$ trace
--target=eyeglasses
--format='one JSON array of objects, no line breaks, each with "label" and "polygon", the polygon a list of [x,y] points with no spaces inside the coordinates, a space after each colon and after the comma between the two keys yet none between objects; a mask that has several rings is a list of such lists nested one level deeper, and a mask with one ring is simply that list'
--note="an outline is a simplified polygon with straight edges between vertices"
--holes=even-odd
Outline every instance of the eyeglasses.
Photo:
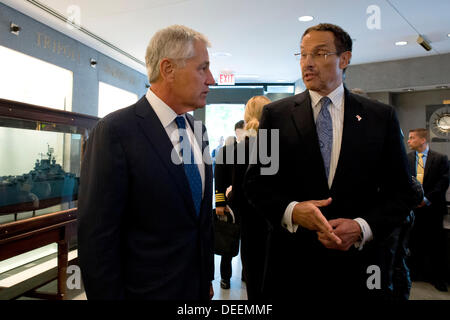
[{"label": "eyeglasses", "polygon": [[337,55],[341,54],[337,52],[318,52],[308,53],[301,52],[293,54],[297,60],[306,60],[309,54],[314,61],[319,61],[326,60],[328,56],[336,54]]}]

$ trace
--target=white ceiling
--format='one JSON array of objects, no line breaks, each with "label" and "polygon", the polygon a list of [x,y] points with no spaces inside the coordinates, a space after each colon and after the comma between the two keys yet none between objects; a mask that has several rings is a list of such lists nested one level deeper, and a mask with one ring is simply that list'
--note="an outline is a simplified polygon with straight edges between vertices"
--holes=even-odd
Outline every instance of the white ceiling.
[{"label": "white ceiling", "polygon": [[[293,55],[298,49],[301,36],[307,27],[323,22],[334,23],[344,28],[354,40],[352,64],[357,64],[449,53],[450,47],[450,0],[444,0],[305,0],[116,0],[39,0],[39,2],[67,17],[74,16],[74,9],[79,8],[81,26],[143,62],[145,49],[149,40],[158,29],[174,24],[183,24],[204,33],[212,44],[210,51],[211,69],[216,80],[221,70],[230,70],[236,73],[236,82],[294,82],[301,77],[298,63]],[[34,5],[31,0],[1,0],[6,4],[100,51],[145,74],[145,68],[141,65],[77,30],[68,28],[66,24]],[[367,14],[367,8],[374,4],[380,8],[380,29],[369,29],[366,22],[373,17],[373,11]],[[431,42],[433,50],[427,52],[415,42],[419,32]],[[298,16],[311,15],[315,20],[308,22],[298,22]],[[408,40],[407,46],[394,46],[395,41]],[[223,51],[232,56],[215,56]]]}]

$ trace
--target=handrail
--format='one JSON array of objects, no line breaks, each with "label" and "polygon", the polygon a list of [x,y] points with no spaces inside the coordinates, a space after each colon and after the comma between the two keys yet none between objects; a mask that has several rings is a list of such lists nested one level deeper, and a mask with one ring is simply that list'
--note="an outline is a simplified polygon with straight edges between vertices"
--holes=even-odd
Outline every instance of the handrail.
[{"label": "handrail", "polygon": [[50,108],[6,99],[0,99],[0,116],[11,118],[20,119],[39,121],[50,122],[58,124],[72,125],[89,129],[95,126],[95,125],[100,118],[90,115],[72,112]]}]

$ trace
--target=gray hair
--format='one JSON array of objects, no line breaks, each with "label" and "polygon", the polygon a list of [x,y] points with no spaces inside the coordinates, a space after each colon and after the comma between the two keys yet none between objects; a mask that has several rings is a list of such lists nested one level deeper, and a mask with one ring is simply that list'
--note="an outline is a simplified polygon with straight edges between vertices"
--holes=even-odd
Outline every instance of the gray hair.
[{"label": "gray hair", "polygon": [[194,41],[201,41],[208,47],[210,47],[210,43],[204,35],[190,28],[180,25],[172,25],[157,32],[152,38],[147,46],[145,59],[148,76],[150,83],[155,82],[158,78],[160,74],[159,64],[165,58],[176,60],[177,64],[181,67],[185,65],[185,60],[194,56]]}]

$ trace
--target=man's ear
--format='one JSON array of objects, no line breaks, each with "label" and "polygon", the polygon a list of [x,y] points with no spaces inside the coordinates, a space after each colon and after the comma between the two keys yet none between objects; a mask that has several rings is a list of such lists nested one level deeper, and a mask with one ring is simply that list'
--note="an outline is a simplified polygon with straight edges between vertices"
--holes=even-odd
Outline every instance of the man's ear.
[{"label": "man's ear", "polygon": [[421,138],[421,142],[423,146],[425,144],[427,143],[427,139],[425,138]]},{"label": "man's ear", "polygon": [[164,58],[160,63],[160,74],[161,78],[167,81],[172,81],[174,78],[175,70],[176,66],[174,62],[171,60],[167,58]]},{"label": "man's ear", "polygon": [[350,63],[351,57],[352,57],[352,53],[350,51],[346,51],[342,53],[341,52],[339,66],[341,69],[345,69]]}]

